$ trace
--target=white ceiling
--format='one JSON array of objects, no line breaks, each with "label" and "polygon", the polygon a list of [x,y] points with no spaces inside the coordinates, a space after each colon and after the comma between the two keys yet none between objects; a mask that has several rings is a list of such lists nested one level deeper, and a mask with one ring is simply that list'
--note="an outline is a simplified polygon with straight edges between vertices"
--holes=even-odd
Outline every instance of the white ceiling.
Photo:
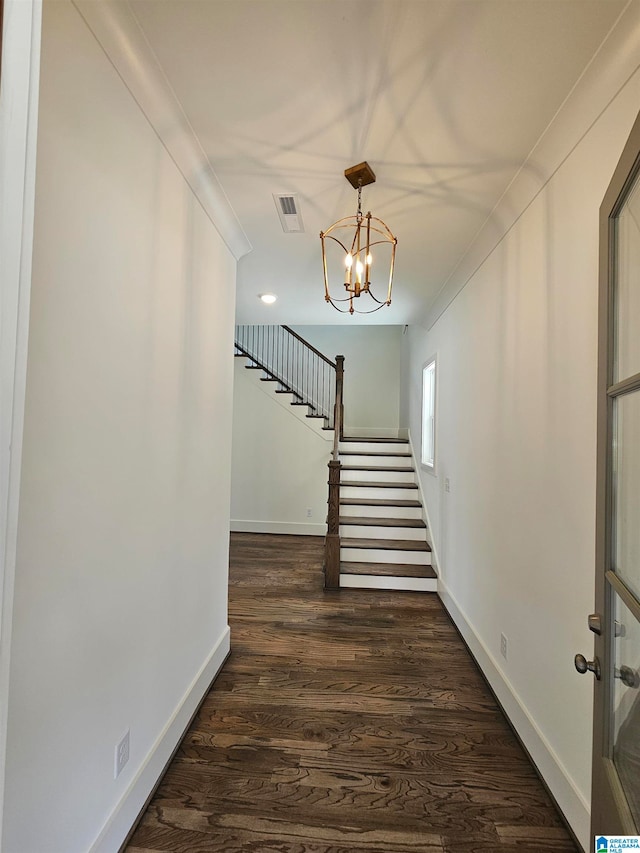
[{"label": "white ceiling", "polygon": [[[624,0],[279,0],[130,0],[131,6],[254,249],[239,261],[237,307],[238,322],[308,324],[363,321],[402,325],[422,317],[626,5]],[[345,168],[367,159],[377,175],[377,183],[363,190],[363,208],[384,219],[398,239],[393,304],[363,318],[343,316],[324,303],[319,233],[339,217],[355,214],[356,194],[342,175]],[[283,234],[272,193],[298,193],[306,233]],[[270,290],[280,297],[274,306],[263,306],[257,295]]]}]

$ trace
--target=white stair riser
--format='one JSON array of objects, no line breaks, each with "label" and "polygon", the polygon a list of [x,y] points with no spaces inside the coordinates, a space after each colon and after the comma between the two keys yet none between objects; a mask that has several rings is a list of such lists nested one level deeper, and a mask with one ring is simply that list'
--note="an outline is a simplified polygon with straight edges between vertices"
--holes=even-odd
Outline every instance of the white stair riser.
[{"label": "white stair riser", "polygon": [[409,452],[409,444],[400,442],[396,443],[389,443],[369,442],[364,440],[357,442],[339,442],[339,450],[341,454],[347,454],[350,452],[370,452],[374,453],[379,452]]},{"label": "white stair riser", "polygon": [[361,481],[366,482],[377,482],[414,483],[414,471],[408,471],[404,472],[379,470],[371,471],[345,471],[344,468],[341,472],[341,483],[344,484]]},{"label": "white stair riser", "polygon": [[340,536],[348,538],[366,538],[395,540],[426,541],[426,528],[418,528],[396,527],[348,524],[340,524]]},{"label": "white stair riser", "polygon": [[351,486],[343,482],[340,491],[340,496],[344,498],[368,498],[384,500],[387,499],[415,499],[419,491],[414,488],[384,488],[355,486]]},{"label": "white stair riser", "polygon": [[388,518],[417,519],[422,519],[422,514],[421,507],[407,507],[387,505],[382,506],[376,505],[359,504],[355,505],[340,505],[340,515],[346,517],[352,518],[363,517]]},{"label": "white stair riser", "polygon": [[412,466],[412,459],[410,456],[406,457],[386,456],[381,457],[377,456],[363,456],[341,453],[340,460],[343,465],[385,466],[383,467],[400,466]]},{"label": "white stair riser", "polygon": [[367,589],[383,589],[403,591],[437,592],[437,579],[431,578],[396,577],[374,576],[342,574],[340,578],[340,587],[344,588]]},{"label": "white stair riser", "polygon": [[342,562],[360,562],[383,563],[405,564],[416,565],[431,565],[431,552],[427,551],[413,551],[386,549],[349,548],[342,546],[340,552],[340,558]]}]

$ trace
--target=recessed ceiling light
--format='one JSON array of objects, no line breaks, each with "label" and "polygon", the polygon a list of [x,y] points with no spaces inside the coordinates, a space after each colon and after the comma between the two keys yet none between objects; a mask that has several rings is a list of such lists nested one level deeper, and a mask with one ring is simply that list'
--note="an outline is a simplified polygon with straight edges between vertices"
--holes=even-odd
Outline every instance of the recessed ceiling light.
[{"label": "recessed ceiling light", "polygon": [[263,303],[268,304],[273,304],[277,300],[277,296],[275,294],[268,293],[264,294],[261,294],[259,298],[260,298]]}]

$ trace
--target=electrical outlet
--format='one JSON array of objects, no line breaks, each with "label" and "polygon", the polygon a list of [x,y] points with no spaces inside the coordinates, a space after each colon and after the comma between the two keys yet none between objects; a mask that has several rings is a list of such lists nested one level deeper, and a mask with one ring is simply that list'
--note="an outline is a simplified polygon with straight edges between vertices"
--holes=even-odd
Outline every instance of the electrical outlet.
[{"label": "electrical outlet", "polygon": [[114,778],[117,778],[129,760],[130,750],[130,731],[128,730],[120,742],[115,746],[115,757]]},{"label": "electrical outlet", "polygon": [[505,635],[501,633],[500,642],[500,648],[501,654],[506,661],[507,658],[507,639]]},{"label": "electrical outlet", "polygon": [[313,513],[312,512],[312,508],[307,508],[306,512],[306,516],[307,518],[311,518]]},{"label": "electrical outlet", "polygon": [[449,478],[445,478],[444,485],[445,492],[450,493],[451,490],[450,485],[450,480]]}]

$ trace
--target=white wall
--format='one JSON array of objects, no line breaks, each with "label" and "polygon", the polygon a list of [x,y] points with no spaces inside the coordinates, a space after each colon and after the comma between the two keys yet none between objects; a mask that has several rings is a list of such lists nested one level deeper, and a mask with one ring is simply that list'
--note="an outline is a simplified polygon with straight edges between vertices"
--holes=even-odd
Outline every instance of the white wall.
[{"label": "white wall", "polygon": [[234,531],[320,535],[326,534],[328,463],[333,446],[333,433],[319,434],[305,419],[306,407],[291,407],[288,403],[289,395],[275,395],[272,383],[261,383],[258,371],[245,369],[246,359],[236,359],[234,391],[232,456],[231,526]]},{"label": "white wall", "polygon": [[352,435],[372,435],[398,437],[399,421],[400,363],[402,326],[321,326],[297,326],[294,330],[325,355],[333,360],[337,354],[345,356],[344,402],[345,408],[345,433]]},{"label": "white wall", "polygon": [[[538,183],[526,204],[516,205],[508,194],[489,230],[502,236],[477,254],[479,258],[430,329],[412,327],[406,341],[402,411],[408,414],[412,439],[419,452],[421,367],[430,355],[438,355],[437,476],[420,472],[441,574],[441,593],[582,843],[588,850],[592,723],[592,679],[576,675],[572,661],[576,652],[591,653],[593,645],[586,621],[594,602],[594,552],[598,255],[598,209],[640,104],[640,74],[636,71],[621,89],[607,62],[639,62],[637,4],[632,18],[621,23],[634,51],[603,51],[592,88],[585,79],[559,117],[565,156],[558,154],[549,178]],[[508,660],[500,656],[500,633],[508,638]],[[603,80],[610,86],[601,112],[598,104]],[[523,176],[532,188],[536,169]]]},{"label": "white wall", "polygon": [[[228,646],[227,591],[235,260],[74,6],[61,1],[45,4],[44,17],[32,291],[10,682],[5,814],[2,848],[5,853],[67,853],[117,849],[208,681],[220,665]],[[114,749],[127,730],[131,733],[131,760],[114,781]]]},{"label": "white wall", "polygon": [[9,0],[4,4],[1,90],[0,95],[0,833],[1,837],[7,720],[12,616],[25,390],[33,229],[36,156],[41,7],[40,3],[23,0]]}]

